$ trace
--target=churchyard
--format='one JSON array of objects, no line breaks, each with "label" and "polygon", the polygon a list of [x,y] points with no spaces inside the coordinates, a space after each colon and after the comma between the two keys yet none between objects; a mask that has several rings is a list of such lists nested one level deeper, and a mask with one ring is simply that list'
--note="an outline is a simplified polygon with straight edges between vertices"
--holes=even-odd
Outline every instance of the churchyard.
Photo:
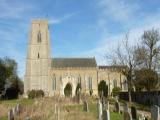
[{"label": "churchyard", "polygon": [[112,99],[112,98],[107,100],[105,99],[101,100],[97,98],[91,97],[87,96],[89,97],[85,97],[85,99],[81,100],[80,101],[75,98],[64,98],[60,97],[44,98],[28,99],[24,99],[10,100],[0,101],[0,120],[13,120],[13,116],[15,120],[159,120],[159,108],[155,106],[149,107],[136,104],[135,103],[129,104],[123,101],[118,102],[117,100]]}]

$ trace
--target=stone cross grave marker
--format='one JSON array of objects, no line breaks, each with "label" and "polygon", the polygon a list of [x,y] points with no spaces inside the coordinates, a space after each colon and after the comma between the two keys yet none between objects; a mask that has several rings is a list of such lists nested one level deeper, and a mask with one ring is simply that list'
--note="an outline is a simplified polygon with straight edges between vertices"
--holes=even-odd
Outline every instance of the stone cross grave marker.
[{"label": "stone cross grave marker", "polygon": [[110,120],[110,115],[109,110],[103,110],[103,118],[102,116],[103,120]]},{"label": "stone cross grave marker", "polygon": [[154,120],[160,120],[160,108],[156,105],[155,105],[151,107],[151,118]]},{"label": "stone cross grave marker", "polygon": [[11,108],[8,113],[8,120],[14,120],[13,110]]},{"label": "stone cross grave marker", "polygon": [[132,106],[131,109],[132,120],[133,119],[137,119],[137,112],[136,108]]},{"label": "stone cross grave marker", "polygon": [[84,102],[83,109],[86,113],[87,112],[89,111],[88,106],[88,104],[86,100]]},{"label": "stone cross grave marker", "polygon": [[117,100],[115,104],[115,112],[121,113],[120,112],[120,106],[118,100]]},{"label": "stone cross grave marker", "polygon": [[101,100],[99,99],[97,104],[98,116],[98,120],[102,120],[102,108],[103,110]]}]

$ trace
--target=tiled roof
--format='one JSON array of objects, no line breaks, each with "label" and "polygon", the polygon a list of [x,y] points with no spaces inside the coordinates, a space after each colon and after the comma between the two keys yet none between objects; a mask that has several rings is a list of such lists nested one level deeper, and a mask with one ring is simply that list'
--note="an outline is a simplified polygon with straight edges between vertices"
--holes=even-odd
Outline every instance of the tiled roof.
[{"label": "tiled roof", "polygon": [[52,61],[52,66],[51,64],[52,68],[60,68],[75,67],[97,67],[97,64],[95,58],[53,58]]}]

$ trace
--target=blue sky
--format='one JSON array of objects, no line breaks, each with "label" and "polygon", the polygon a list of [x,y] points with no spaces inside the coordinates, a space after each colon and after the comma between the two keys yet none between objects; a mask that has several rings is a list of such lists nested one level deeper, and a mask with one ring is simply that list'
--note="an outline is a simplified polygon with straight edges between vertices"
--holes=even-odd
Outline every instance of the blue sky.
[{"label": "blue sky", "polygon": [[25,61],[27,49],[28,35],[29,27],[32,19],[37,18],[47,18],[49,21],[49,25],[51,45],[51,57],[96,57],[98,64],[107,64],[104,58],[105,54],[107,54],[123,39],[124,35],[127,31],[130,31],[130,43],[133,44],[138,41],[140,37],[144,30],[150,29],[154,27],[159,29],[160,25],[160,6],[159,8],[160,0],[0,0],[0,41],[1,45],[0,50],[0,57],[4,57],[7,56],[14,59],[18,62],[18,72],[21,78],[23,78],[25,69]]}]

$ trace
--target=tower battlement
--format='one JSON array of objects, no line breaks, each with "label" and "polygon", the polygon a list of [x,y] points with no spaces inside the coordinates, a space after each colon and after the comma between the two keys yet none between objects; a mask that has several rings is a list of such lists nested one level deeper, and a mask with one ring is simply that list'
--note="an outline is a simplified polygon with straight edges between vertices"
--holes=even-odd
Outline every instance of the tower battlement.
[{"label": "tower battlement", "polygon": [[48,26],[48,20],[46,19],[35,19],[31,20],[31,23],[34,24],[47,24]]}]

